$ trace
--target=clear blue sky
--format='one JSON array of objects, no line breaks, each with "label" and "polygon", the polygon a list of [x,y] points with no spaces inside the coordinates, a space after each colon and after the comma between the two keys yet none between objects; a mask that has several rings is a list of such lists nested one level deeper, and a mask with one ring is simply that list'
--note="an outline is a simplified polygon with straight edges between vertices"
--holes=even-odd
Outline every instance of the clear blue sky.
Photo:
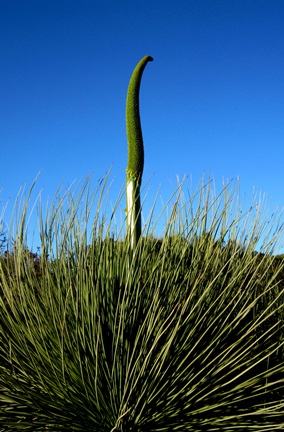
[{"label": "clear blue sky", "polygon": [[218,187],[224,179],[234,179],[240,176],[241,193],[251,196],[254,190],[267,194],[271,210],[284,207],[284,166],[284,0],[31,0],[0,0],[1,71],[0,76],[1,160],[0,197],[2,206],[10,199],[7,216],[22,185],[30,186],[37,173],[41,172],[36,184],[35,195],[42,189],[43,200],[53,196],[61,182],[66,188],[76,179],[85,179],[92,172],[95,183],[112,166],[111,174],[113,199],[124,184],[127,153],[125,126],[125,100],[129,78],[138,61],[145,55],[151,55],[155,60],[145,68],[141,88],[141,116],[145,148],[145,167],[143,181],[150,189],[149,198],[150,202],[160,185],[161,195],[166,197],[176,183],[176,176],[191,175],[194,184],[198,183],[203,175],[213,177]]}]

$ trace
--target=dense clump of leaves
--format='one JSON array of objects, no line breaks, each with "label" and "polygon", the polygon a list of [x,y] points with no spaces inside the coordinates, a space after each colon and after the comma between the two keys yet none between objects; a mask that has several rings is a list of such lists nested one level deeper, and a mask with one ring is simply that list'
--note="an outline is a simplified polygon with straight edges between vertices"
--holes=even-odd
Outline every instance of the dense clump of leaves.
[{"label": "dense clump of leaves", "polygon": [[[98,204],[89,238],[88,217],[80,217],[81,194],[76,200],[73,195],[67,207],[54,205],[45,220],[41,219],[41,256],[31,254],[22,242],[17,243],[13,252],[0,258],[0,431],[24,430],[81,431],[256,431],[280,430],[284,428],[283,387],[284,374],[283,357],[283,260],[275,258],[271,252],[271,240],[257,253],[255,247],[263,233],[263,226],[253,214],[253,227],[238,214],[232,219],[229,205],[233,197],[224,192],[221,200],[201,191],[184,203],[177,199],[162,238],[158,239],[146,229],[134,252],[129,242],[111,234],[111,225],[101,216]],[[23,233],[23,219],[18,229]]]}]

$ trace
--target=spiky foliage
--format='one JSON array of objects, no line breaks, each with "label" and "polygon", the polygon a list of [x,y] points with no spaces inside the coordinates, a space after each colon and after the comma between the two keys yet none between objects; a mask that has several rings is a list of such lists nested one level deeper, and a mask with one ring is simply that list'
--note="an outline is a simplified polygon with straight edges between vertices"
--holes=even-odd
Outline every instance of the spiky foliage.
[{"label": "spiky foliage", "polygon": [[[99,198],[90,234],[91,203],[95,200],[87,188],[75,197],[71,193],[69,202],[64,199],[55,202],[46,215],[39,220],[42,254],[36,266],[24,243],[24,235],[15,246],[10,258],[4,257],[0,260],[0,430],[5,431],[113,431],[272,431],[284,429],[283,384],[284,375],[283,356],[283,261],[274,259],[271,253],[279,235],[278,226],[265,237],[265,226],[253,209],[246,216],[237,210],[233,213],[235,192],[229,195],[226,188],[218,197],[211,196],[211,186],[202,187],[186,201],[182,202],[179,188],[167,224],[163,238],[156,240],[147,227],[134,252],[128,240],[119,241],[117,237],[111,238],[114,229],[102,209],[103,191]],[[18,227],[19,233],[26,233],[24,211]],[[261,253],[255,253],[255,247],[265,238]],[[82,211],[81,204],[84,198],[86,204]]]}]

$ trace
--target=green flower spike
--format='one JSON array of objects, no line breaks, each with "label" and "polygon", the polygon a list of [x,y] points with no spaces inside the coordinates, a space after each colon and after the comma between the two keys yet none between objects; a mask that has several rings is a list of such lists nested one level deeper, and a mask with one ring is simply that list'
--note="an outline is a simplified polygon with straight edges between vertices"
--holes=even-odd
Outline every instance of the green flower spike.
[{"label": "green flower spike", "polygon": [[144,150],[139,107],[139,93],[141,80],[143,72],[148,62],[154,59],[150,56],[145,56],[136,66],[131,77],[128,88],[126,104],[126,128],[128,143],[128,163],[126,171],[127,176],[126,181],[127,217],[127,222],[128,232],[130,236],[132,249],[136,246],[139,238],[141,235],[141,211],[140,192],[144,163]]}]

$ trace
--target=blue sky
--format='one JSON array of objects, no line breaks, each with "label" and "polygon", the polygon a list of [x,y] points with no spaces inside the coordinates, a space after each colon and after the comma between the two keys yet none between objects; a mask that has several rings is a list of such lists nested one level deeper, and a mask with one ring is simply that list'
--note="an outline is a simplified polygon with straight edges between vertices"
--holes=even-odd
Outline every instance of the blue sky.
[{"label": "blue sky", "polygon": [[162,196],[167,197],[176,184],[176,177],[191,176],[193,184],[198,184],[203,175],[213,177],[219,189],[223,180],[240,178],[240,192],[250,197],[255,190],[267,194],[271,210],[284,208],[284,181],[283,158],[284,126],[284,0],[278,0],[73,0],[14,0],[0,2],[1,75],[0,83],[1,155],[0,199],[2,207],[10,200],[6,213],[8,217],[20,187],[25,184],[29,187],[39,171],[34,194],[41,191],[43,201],[53,196],[61,183],[65,189],[76,180],[85,179],[92,172],[94,183],[112,167],[110,176],[112,180],[111,197],[113,201],[124,183],[127,154],[125,126],[125,100],[129,78],[138,61],[147,54],[155,58],[145,69],[141,86],[140,105],[145,151],[145,165],[143,181],[149,191],[146,205],[150,205],[159,187]]}]

